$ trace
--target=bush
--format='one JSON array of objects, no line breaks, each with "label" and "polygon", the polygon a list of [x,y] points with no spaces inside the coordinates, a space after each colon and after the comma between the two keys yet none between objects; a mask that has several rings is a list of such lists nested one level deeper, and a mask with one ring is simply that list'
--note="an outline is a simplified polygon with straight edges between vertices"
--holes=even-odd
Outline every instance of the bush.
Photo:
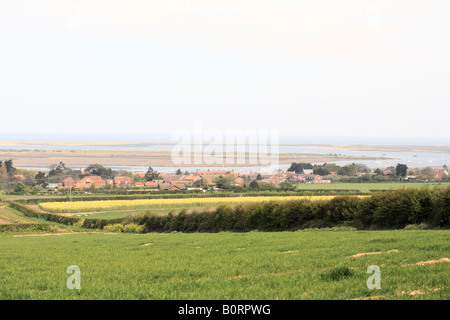
[{"label": "bush", "polygon": [[123,218],[111,219],[106,219],[92,218],[88,218],[86,219],[85,219],[82,226],[83,228],[98,229],[102,229],[106,226],[108,225],[122,223]]},{"label": "bush", "polygon": [[[132,233],[142,233],[145,231],[145,227],[141,225],[133,224],[128,224],[124,226],[123,227],[123,232]],[[120,224],[117,225],[120,226]]]},{"label": "bush", "polygon": [[111,232],[122,232],[124,230],[124,226],[121,224],[109,224],[111,225],[106,225],[103,229],[104,231]]},{"label": "bush", "polygon": [[419,224],[412,224],[405,226],[404,230],[424,230],[429,229],[429,227],[426,223],[423,223]]}]

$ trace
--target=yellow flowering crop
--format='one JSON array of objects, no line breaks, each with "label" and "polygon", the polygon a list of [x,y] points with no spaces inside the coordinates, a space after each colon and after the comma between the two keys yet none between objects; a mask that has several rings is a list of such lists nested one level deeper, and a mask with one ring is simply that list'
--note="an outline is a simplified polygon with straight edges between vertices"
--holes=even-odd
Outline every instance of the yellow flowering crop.
[{"label": "yellow flowering crop", "polygon": [[243,197],[216,197],[194,198],[160,199],[115,200],[88,201],[68,202],[54,202],[40,203],[40,208],[46,211],[64,213],[101,211],[130,209],[143,209],[181,207],[214,206],[224,204],[236,204],[253,202],[272,201],[281,201],[305,199],[314,200],[328,200],[336,196],[254,196],[253,196]]}]

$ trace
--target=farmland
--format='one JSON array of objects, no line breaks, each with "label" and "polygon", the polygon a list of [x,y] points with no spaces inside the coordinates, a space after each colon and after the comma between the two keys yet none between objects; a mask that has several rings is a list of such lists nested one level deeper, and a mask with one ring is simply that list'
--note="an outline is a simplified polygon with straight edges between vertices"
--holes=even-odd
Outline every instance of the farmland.
[{"label": "farmland", "polygon": [[277,196],[253,197],[243,196],[241,197],[221,197],[199,198],[165,199],[150,199],[128,200],[83,201],[81,202],[46,202],[40,204],[40,208],[46,211],[51,212],[63,213],[78,212],[103,211],[113,210],[134,209],[163,209],[165,208],[169,210],[174,209],[189,208],[209,206],[217,206],[223,204],[236,204],[257,202],[270,201],[281,201],[305,199],[316,200],[328,200],[333,198],[333,196]]},{"label": "farmland", "polygon": [[5,224],[24,223],[31,223],[32,221],[7,209],[6,206],[2,206],[0,203],[0,224]]},{"label": "farmland", "polygon": [[434,183],[415,183],[393,182],[383,182],[379,183],[375,182],[369,183],[365,182],[363,183],[343,183],[321,184],[297,184],[296,187],[297,190],[312,190],[310,191],[319,190],[349,190],[372,191],[389,190],[393,190],[403,188],[420,188],[427,187],[432,188],[438,186],[446,185],[450,185],[450,183],[446,182]]},{"label": "farmland", "polygon": [[[447,260],[450,249],[450,235],[448,231],[440,230],[354,231],[326,230],[309,230],[290,232],[207,233],[137,234],[76,233],[57,236],[0,236],[0,249],[2,256],[0,263],[0,299],[439,299],[448,300],[450,296],[448,281],[450,265]],[[65,270],[71,265],[78,265],[81,270],[81,290],[70,290],[65,286],[68,275]],[[365,271],[369,265],[381,266],[381,289],[369,290],[365,284],[369,275]]]},{"label": "farmland", "polygon": [[[82,201],[70,202],[42,202],[37,204],[5,205],[1,209],[19,218],[55,226],[52,230],[0,233],[0,299],[143,299],[166,300],[211,299],[313,300],[328,299],[435,299],[446,300],[450,298],[448,275],[450,271],[450,234],[448,229],[438,228],[442,221],[448,225],[447,203],[449,188],[438,190],[414,188],[375,194],[369,197],[346,196],[304,197],[228,197]],[[122,229],[112,232],[104,226],[113,218],[120,218],[121,223],[137,223],[146,233],[130,233]],[[81,290],[69,290],[66,285],[68,266],[79,265],[81,272]],[[378,266],[381,271],[381,288],[372,290],[367,287],[368,266]],[[89,215],[69,225],[53,218],[82,214]],[[25,217],[19,207],[46,214],[48,218]],[[398,230],[369,230],[368,226],[375,225]],[[375,214],[365,216],[367,208],[373,208]],[[352,225],[367,223],[359,230]],[[169,210],[179,211],[172,216],[167,214]],[[188,208],[192,213],[186,213],[180,208]],[[43,208],[56,213],[45,213]],[[408,202],[414,202],[414,206],[408,207]],[[85,223],[91,219],[91,228]]]}]

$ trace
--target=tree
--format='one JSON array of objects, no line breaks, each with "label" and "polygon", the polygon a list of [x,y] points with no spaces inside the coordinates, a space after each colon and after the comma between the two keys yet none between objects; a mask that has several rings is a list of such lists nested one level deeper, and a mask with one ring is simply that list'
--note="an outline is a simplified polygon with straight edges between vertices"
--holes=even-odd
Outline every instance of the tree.
[{"label": "tree", "polygon": [[422,175],[427,177],[430,178],[433,176],[433,169],[430,167],[426,167],[424,168],[419,172],[422,174]]},{"label": "tree", "polygon": [[322,176],[329,175],[330,173],[331,172],[327,169],[323,167],[318,167],[313,169],[314,174],[316,174]]},{"label": "tree", "polygon": [[144,177],[146,181],[152,181],[158,179],[159,175],[159,173],[155,171],[154,171],[152,167],[149,167]]},{"label": "tree", "polygon": [[258,173],[257,178],[256,176],[256,180],[260,181],[261,179],[262,181],[262,177],[261,174]]},{"label": "tree", "polygon": [[280,189],[284,191],[291,191],[295,189],[295,185],[294,185],[291,183],[287,181],[284,181],[279,184]]},{"label": "tree", "polygon": [[381,169],[378,168],[373,172],[377,175],[383,176],[383,171]]},{"label": "tree", "polygon": [[348,176],[352,176],[356,175],[357,171],[357,169],[356,165],[352,164],[351,165],[347,165],[342,167],[338,170],[338,174],[341,175]]},{"label": "tree", "polygon": [[289,168],[288,167],[287,171],[295,171],[295,173],[302,173],[303,171],[303,169],[313,169],[313,167],[311,163],[299,163],[293,162]]},{"label": "tree", "polygon": [[60,175],[66,170],[65,164],[63,162],[59,162],[59,164],[53,167],[54,168],[50,170],[48,176],[50,177]]},{"label": "tree", "polygon": [[3,163],[0,168],[0,189],[7,189],[8,181],[8,175],[6,165],[7,164]]},{"label": "tree", "polygon": [[6,170],[9,176],[15,175],[14,174],[16,170],[17,169],[13,167],[13,162],[11,158],[10,160],[4,161],[5,167],[6,165]]},{"label": "tree", "polygon": [[100,164],[91,164],[85,169],[89,174],[97,176],[100,176],[105,179],[113,179],[115,175],[112,169],[108,168],[106,168]]},{"label": "tree", "polygon": [[53,182],[59,182],[63,180],[65,178],[69,176],[73,176],[73,174],[72,169],[66,167],[64,162],[59,162],[59,164],[54,166],[53,169],[50,170],[48,174],[48,178],[54,178],[50,180]]},{"label": "tree", "polygon": [[257,181],[256,180],[252,180],[249,184],[249,187],[255,189],[259,189],[259,185]]},{"label": "tree", "polygon": [[338,171],[340,167],[337,165],[333,163],[324,163],[322,167],[326,169],[331,172],[332,171],[336,171],[336,172]]},{"label": "tree", "polygon": [[24,184],[22,182],[18,182],[18,183],[14,189],[14,193],[21,194],[25,194],[27,191],[28,187]]},{"label": "tree", "polygon": [[179,169],[176,171],[176,175],[182,175],[182,173],[181,169]]},{"label": "tree", "polygon": [[408,176],[407,175],[407,172],[408,168],[406,164],[402,164],[398,163],[396,167],[396,172],[397,176],[404,177]]},{"label": "tree", "polygon": [[358,163],[359,164],[353,164],[356,166],[357,172],[360,172],[369,173],[370,171],[367,165]]},{"label": "tree", "polygon": [[216,187],[222,189],[229,189],[231,188],[231,184],[229,180],[228,179],[221,176],[215,180]]},{"label": "tree", "polygon": [[35,179],[35,181],[36,185],[41,186],[45,188],[48,184],[48,179],[44,173],[40,171],[36,174]]},{"label": "tree", "polygon": [[209,186],[208,181],[206,178],[201,178],[203,179],[199,179],[193,182],[192,186],[195,188],[207,188]]}]

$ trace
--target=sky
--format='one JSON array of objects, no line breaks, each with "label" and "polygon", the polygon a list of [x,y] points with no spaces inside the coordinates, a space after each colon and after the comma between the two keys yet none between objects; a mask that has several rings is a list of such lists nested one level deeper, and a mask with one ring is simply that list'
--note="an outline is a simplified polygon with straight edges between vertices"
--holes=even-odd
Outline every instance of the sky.
[{"label": "sky", "polygon": [[264,0],[165,0],[129,1],[99,0],[18,0],[0,2],[0,140],[12,141],[20,139],[75,140],[125,139],[150,140],[155,137],[167,137],[181,129],[192,131],[196,124],[224,132],[236,129],[276,132],[298,143],[337,141],[340,136],[355,140],[384,142],[401,141],[450,144],[448,120],[450,115],[450,1],[385,0],[381,1],[351,0],[334,1]]}]

